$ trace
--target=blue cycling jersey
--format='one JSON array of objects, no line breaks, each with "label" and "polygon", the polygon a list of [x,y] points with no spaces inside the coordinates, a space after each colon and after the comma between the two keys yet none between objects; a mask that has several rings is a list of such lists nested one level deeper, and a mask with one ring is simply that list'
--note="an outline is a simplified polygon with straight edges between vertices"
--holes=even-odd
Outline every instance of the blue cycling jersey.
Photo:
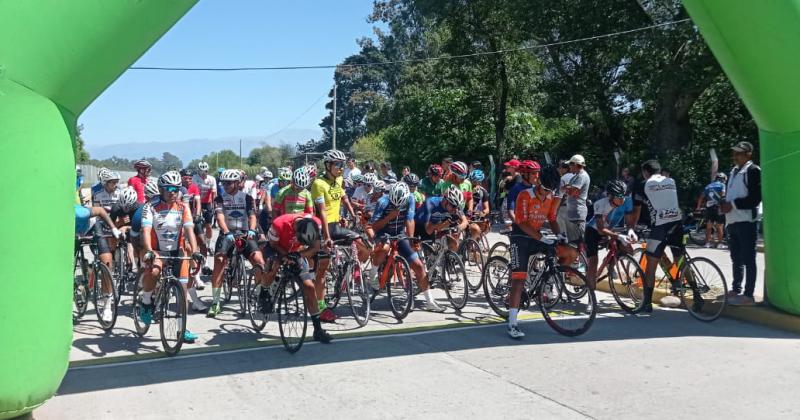
[{"label": "blue cycling jersey", "polygon": [[[405,221],[414,221],[416,204],[412,194],[405,208],[401,209],[398,217],[388,222],[377,234],[397,235],[405,231]],[[392,204],[388,196],[384,196],[379,199],[372,216],[371,223],[375,223],[393,211],[397,210],[397,207]]]},{"label": "blue cycling jersey", "polygon": [[604,217],[605,227],[610,229],[611,228],[622,226],[625,215],[633,212],[633,201],[631,196],[626,196],[622,205],[615,208],[611,206],[609,199],[605,197],[594,203],[594,214],[591,219],[587,222],[587,226],[596,230],[597,226],[596,217]]},{"label": "blue cycling jersey", "polygon": [[724,194],[726,190],[726,185],[719,181],[714,181],[707,185],[704,190],[704,195],[706,199],[706,207],[712,207],[718,205],[718,201]]},{"label": "blue cycling jersey", "polygon": [[[443,197],[431,197],[426,199],[424,204],[416,211],[415,220],[417,224],[424,227],[428,222],[436,224],[441,222],[448,218],[457,216],[447,211],[443,206]],[[463,213],[459,209],[459,215]]]},{"label": "blue cycling jersey", "polygon": [[88,231],[90,226],[91,212],[89,208],[76,204],[74,205],[75,215],[75,233],[78,235],[85,235]]}]

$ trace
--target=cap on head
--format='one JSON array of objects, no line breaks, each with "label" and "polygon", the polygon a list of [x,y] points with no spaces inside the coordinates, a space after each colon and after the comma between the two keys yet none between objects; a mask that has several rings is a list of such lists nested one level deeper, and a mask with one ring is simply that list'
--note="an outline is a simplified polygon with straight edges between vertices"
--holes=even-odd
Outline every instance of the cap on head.
[{"label": "cap on head", "polygon": [[749,142],[745,141],[741,141],[735,145],[730,149],[734,151],[734,152],[751,153],[752,153],[754,149],[753,145]]},{"label": "cap on head", "polygon": [[581,166],[584,167],[586,166],[585,159],[582,155],[578,154],[576,154],[571,157],[569,161],[570,164],[576,164]]},{"label": "cap on head", "polygon": [[520,163],[521,162],[516,159],[512,159],[504,163],[504,166],[508,167],[517,168],[519,165]]}]

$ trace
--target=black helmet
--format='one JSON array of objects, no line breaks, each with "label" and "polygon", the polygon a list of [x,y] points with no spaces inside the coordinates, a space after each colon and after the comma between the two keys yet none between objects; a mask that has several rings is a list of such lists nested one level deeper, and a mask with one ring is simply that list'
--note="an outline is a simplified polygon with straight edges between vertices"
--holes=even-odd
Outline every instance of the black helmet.
[{"label": "black helmet", "polygon": [[721,172],[720,172],[716,174],[715,180],[723,182],[727,182],[727,176],[725,173]]},{"label": "black helmet", "polygon": [[403,177],[402,180],[404,182],[410,186],[418,186],[420,182],[420,181],[419,177],[415,174],[413,173],[409,173],[409,174]]},{"label": "black helmet", "polygon": [[317,240],[318,242],[320,236],[317,224],[311,217],[302,217],[296,223],[296,238],[302,245],[309,246],[313,245]]},{"label": "black helmet", "polygon": [[608,195],[612,197],[619,198],[624,197],[626,193],[626,185],[623,181],[619,180],[612,180],[607,183],[606,187],[606,191]]},{"label": "black helmet", "polygon": [[185,169],[181,169],[180,172],[181,177],[188,176],[193,176],[193,172],[192,170],[188,168],[183,168]]}]

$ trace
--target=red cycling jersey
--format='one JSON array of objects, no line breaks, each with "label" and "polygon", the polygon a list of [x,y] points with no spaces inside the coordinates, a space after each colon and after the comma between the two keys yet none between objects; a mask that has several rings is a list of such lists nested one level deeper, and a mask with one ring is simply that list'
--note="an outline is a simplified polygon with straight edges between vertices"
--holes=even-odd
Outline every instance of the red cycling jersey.
[{"label": "red cycling jersey", "polygon": [[147,180],[146,178],[143,179],[137,175],[128,179],[127,184],[135,190],[137,194],[137,201],[140,203],[145,203],[146,201],[145,191],[144,191]]},{"label": "red cycling jersey", "polygon": [[[300,250],[301,244],[296,240],[295,221],[300,218],[309,216],[305,214],[300,213],[298,214],[286,214],[275,218],[268,233],[268,240],[278,242],[281,248],[290,252],[296,252]],[[318,226],[321,226],[321,220],[316,217],[311,217]]]}]

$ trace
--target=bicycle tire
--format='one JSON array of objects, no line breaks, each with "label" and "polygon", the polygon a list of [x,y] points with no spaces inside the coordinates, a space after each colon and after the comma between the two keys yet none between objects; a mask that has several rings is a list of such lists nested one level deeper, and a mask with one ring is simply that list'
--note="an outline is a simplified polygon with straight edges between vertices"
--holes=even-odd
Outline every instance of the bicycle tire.
[{"label": "bicycle tire", "polygon": [[133,308],[132,315],[136,332],[140,337],[144,337],[149,330],[151,324],[145,324],[140,321],[141,301],[141,295],[143,291],[141,284],[141,278],[143,277],[143,273],[139,273],[133,294]]},{"label": "bicycle tire", "polygon": [[[719,318],[727,304],[728,287],[723,273],[716,263],[705,257],[695,257],[688,260],[688,263],[684,265],[682,272],[679,292],[682,302],[690,314],[695,318],[704,322],[711,322]],[[687,295],[687,283],[692,291],[691,302]],[[691,285],[692,282],[700,283],[697,289]],[[703,301],[698,305],[698,297]]]},{"label": "bicycle tire", "polygon": [[508,298],[511,287],[511,272],[508,260],[500,256],[492,256],[484,266],[482,283],[486,300],[492,310],[499,316],[506,318],[508,317]]},{"label": "bicycle tire", "polygon": [[307,328],[308,318],[308,314],[306,310],[302,286],[299,286],[299,282],[295,275],[291,275],[290,278],[282,278],[279,285],[278,296],[278,319],[280,336],[285,349],[291,353],[297,352],[302,346],[304,342]]},{"label": "bicycle tire", "polygon": [[120,296],[124,294],[125,290],[125,286],[124,277],[126,272],[125,268],[125,264],[127,259],[127,247],[116,246],[118,247],[114,250],[112,267],[113,265],[113,274],[115,278],[118,292],[116,293]]},{"label": "bicycle tire", "polygon": [[371,297],[366,282],[366,280],[362,274],[361,268],[356,262],[349,262],[345,272],[345,288],[349,306],[354,317],[359,326],[365,326],[369,321],[371,310]]},{"label": "bicycle tire", "polygon": [[409,313],[413,304],[413,282],[409,265],[407,261],[400,255],[394,257],[394,266],[390,273],[386,283],[386,290],[391,310],[397,320],[402,321]]},{"label": "bicycle tire", "polygon": [[237,276],[233,285],[236,287],[236,295],[239,301],[239,309],[237,313],[240,317],[244,318],[247,314],[247,302],[248,304],[246,282],[248,277],[253,274],[252,270],[248,275],[245,265],[244,259],[239,259],[239,267],[237,271]]},{"label": "bicycle tire", "polygon": [[81,259],[80,263],[75,265],[75,272],[79,269],[81,270],[79,275],[74,275],[73,292],[73,304],[74,308],[73,313],[73,320],[76,321],[82,318],[87,311],[90,297],[88,265],[85,260]]},{"label": "bicycle tire", "polygon": [[341,278],[342,274],[339,267],[331,263],[326,271],[324,280],[325,282],[325,292],[324,299],[327,307],[333,310],[337,307],[341,298],[342,279]]},{"label": "bicycle tire", "polygon": [[[252,272],[247,276],[245,289],[247,290],[247,311],[252,327],[257,331],[262,331],[269,319],[269,315],[262,312],[259,302],[257,288],[258,285],[255,281],[254,275]],[[278,281],[277,279],[273,281]]]},{"label": "bicycle tire", "polygon": [[420,256],[426,268],[427,273],[431,271],[435,262],[435,258],[436,252],[434,246],[430,243],[426,242],[422,242],[420,249]]},{"label": "bicycle tire", "polygon": [[611,273],[608,276],[608,281],[611,292],[618,305],[627,313],[633,314],[639,306],[643,296],[643,289],[644,273],[636,260],[631,255],[617,255],[614,264],[617,279],[612,279]]},{"label": "bicycle tire", "polygon": [[442,265],[440,274],[442,279],[442,286],[452,307],[456,310],[460,310],[465,306],[468,300],[468,293],[469,287],[465,269],[463,263],[457,253],[447,250],[442,261]]},{"label": "bicycle tire", "polygon": [[232,262],[229,259],[228,265],[225,270],[223,279],[222,280],[222,294],[223,302],[226,303],[230,302],[232,294],[231,293],[231,285],[232,279],[235,275],[235,269]]},{"label": "bicycle tire", "polygon": [[[576,299],[582,299],[588,288],[585,281],[580,280],[572,281],[569,277],[570,273],[564,273],[564,287],[563,291],[571,298]],[[571,265],[574,271],[582,274],[585,279],[586,270],[588,263],[584,252],[578,252],[578,260]]]},{"label": "bicycle tire", "polygon": [[504,258],[508,261],[510,258],[509,244],[502,242],[497,242],[489,249],[487,260],[495,256],[499,256]]},{"label": "bicycle tire", "polygon": [[[540,310],[547,324],[558,333],[567,336],[578,336],[589,330],[596,316],[597,306],[595,292],[586,286],[587,292],[579,299],[575,299],[562,292],[558,297],[549,297],[557,300],[551,305],[539,305]],[[558,272],[546,272],[542,276],[555,276],[557,282],[568,276],[574,279],[581,279],[585,284],[586,280],[584,275],[571,267],[562,266],[557,268]],[[543,279],[540,283],[540,289],[539,296],[545,296],[546,292],[544,288],[548,282]],[[562,271],[564,276],[559,275]]]},{"label": "bicycle tire", "polygon": [[478,242],[472,239],[468,239],[463,242],[463,263],[467,277],[469,290],[473,293],[477,292],[482,286],[482,274],[484,262],[484,257]]},{"label": "bicycle tire", "polygon": [[[159,295],[160,300],[161,298],[160,309],[161,315],[159,325],[159,331],[162,345],[166,354],[170,356],[176,355],[181,349],[183,342],[183,337],[186,330],[187,312],[186,302],[182,287],[178,280],[174,278],[170,278],[165,281],[164,288]],[[171,312],[174,316],[169,316]],[[169,320],[174,318],[174,322]]]},{"label": "bicycle tire", "polygon": [[[95,275],[93,299],[98,320],[102,329],[108,332],[112,330],[116,322],[118,305],[116,303],[118,300],[118,293],[115,280],[109,268],[104,263],[96,263],[93,268]],[[110,283],[111,295],[112,303],[112,320],[108,322],[103,321],[102,317],[103,307],[101,299],[103,278]]]}]

